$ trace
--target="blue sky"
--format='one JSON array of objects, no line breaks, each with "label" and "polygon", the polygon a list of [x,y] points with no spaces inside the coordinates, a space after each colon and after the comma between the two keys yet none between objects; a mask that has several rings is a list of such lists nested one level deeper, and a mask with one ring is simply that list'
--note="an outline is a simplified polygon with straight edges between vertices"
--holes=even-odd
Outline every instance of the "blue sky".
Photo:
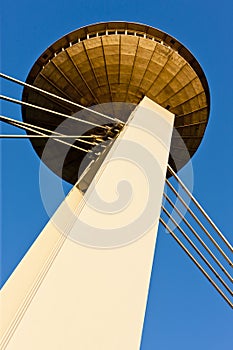
[{"label": "blue sky", "polygon": [[[120,20],[139,22],[156,27],[172,35],[190,49],[203,68],[209,83],[211,95],[211,114],[204,140],[192,160],[194,172],[194,194],[207,210],[210,215],[232,243],[233,224],[231,219],[233,210],[232,160],[233,150],[233,120],[231,103],[233,99],[232,79],[233,75],[232,19],[233,5],[230,0],[219,2],[207,0],[186,1],[182,0],[143,1],[68,1],[45,1],[35,2],[23,0],[4,2],[1,7],[1,34],[2,38],[1,53],[1,71],[24,81],[34,62],[45,49],[56,40],[67,33],[81,26],[101,21]],[[232,348],[233,326],[233,312],[177,245],[175,241],[161,228],[159,232],[158,241],[152,276],[141,349],[178,350],[227,350]],[[28,140],[5,140],[1,142],[2,153],[1,162],[2,218],[2,271],[3,283],[9,276],[48,220],[40,197],[38,176],[39,160]],[[2,93],[21,99],[21,88],[6,82],[2,82]],[[1,114],[21,119],[20,108],[3,102]],[[3,132],[16,133],[15,129],[11,127],[4,127]],[[69,186],[65,184],[64,189],[68,190]]]}]

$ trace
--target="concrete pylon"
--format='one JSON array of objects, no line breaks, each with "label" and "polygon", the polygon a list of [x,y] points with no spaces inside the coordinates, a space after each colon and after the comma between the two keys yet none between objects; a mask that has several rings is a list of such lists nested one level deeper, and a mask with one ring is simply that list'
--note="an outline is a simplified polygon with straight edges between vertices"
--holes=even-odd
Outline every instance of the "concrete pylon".
[{"label": "concrete pylon", "polygon": [[140,348],[142,331],[159,220],[174,119],[174,115],[145,96],[132,113],[128,121],[118,136],[85,193],[82,193],[75,185],[71,191],[2,289],[3,314],[2,321],[2,338],[1,349],[13,350],[70,349],[91,350],[95,349],[108,350],[134,350]]}]

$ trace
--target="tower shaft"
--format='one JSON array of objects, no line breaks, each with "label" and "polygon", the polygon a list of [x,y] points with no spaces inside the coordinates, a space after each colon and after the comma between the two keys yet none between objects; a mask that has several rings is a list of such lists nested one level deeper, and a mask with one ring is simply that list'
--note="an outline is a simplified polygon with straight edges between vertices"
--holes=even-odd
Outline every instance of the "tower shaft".
[{"label": "tower shaft", "polygon": [[81,349],[90,350],[97,349],[116,350],[123,349],[132,350],[139,349],[140,345],[156,239],[174,119],[171,113],[148,98],[144,98],[134,111],[103,162],[86,192],[82,194],[75,185],[3,288],[2,294],[5,308],[3,323],[4,332],[2,349],[12,350],[21,349],[28,350],[55,349]]}]

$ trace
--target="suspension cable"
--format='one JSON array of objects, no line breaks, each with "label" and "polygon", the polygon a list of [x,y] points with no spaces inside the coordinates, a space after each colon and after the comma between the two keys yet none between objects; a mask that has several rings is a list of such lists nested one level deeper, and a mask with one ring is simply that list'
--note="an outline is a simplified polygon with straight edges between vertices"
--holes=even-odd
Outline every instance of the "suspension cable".
[{"label": "suspension cable", "polygon": [[[45,134],[44,133],[30,127],[26,126],[24,126],[20,125],[20,122],[16,122],[11,124],[22,129],[25,129],[36,133],[45,137],[49,136]],[[67,145],[77,149],[79,150],[87,153],[92,152],[92,150],[90,150],[84,149],[75,145],[73,145],[60,139],[54,138],[54,140]]]},{"label": "suspension cable", "polygon": [[191,246],[201,258],[222,284],[231,295],[233,296],[233,292],[231,289],[223,279],[217,272],[205,257],[202,253],[184,231],[178,224],[176,221],[162,204],[162,209],[164,212],[168,217],[174,224],[185,238],[189,243]]},{"label": "suspension cable", "polygon": [[224,293],[210,276],[204,269],[200,264],[189,251],[174,233],[170,228],[164,221],[161,217],[160,219],[159,219],[162,224],[173,237],[176,241],[186,253],[195,264],[201,271],[209,281],[215,288],[228,304],[233,308],[233,304],[230,300]]},{"label": "suspension cable", "polygon": [[191,225],[185,217],[184,218],[182,214],[180,211],[175,205],[169,197],[164,193],[163,195],[168,202],[171,206],[174,209],[190,230],[198,240],[201,244],[206,250],[212,258],[231,282],[233,282],[233,278],[223,266],[221,263],[216,257],[205,243],[201,238],[196,231]]},{"label": "suspension cable", "polygon": [[67,99],[61,97],[57,95],[37,87],[14,78],[2,73],[0,73],[0,77],[4,79],[8,80],[20,85],[27,87],[31,89],[60,100],[76,107],[78,107],[93,113],[97,115],[101,116],[112,121],[117,122],[123,123],[120,119],[112,117],[111,117],[100,112],[94,110],[90,108],[84,106],[80,104]]},{"label": "suspension cable", "polygon": [[0,95],[0,99],[17,104],[30,107],[36,109],[56,115],[62,117],[70,119],[77,121],[94,126],[104,129],[109,129],[109,127],[107,126],[100,125],[89,121],[78,118],[68,115],[58,112],[52,110],[39,106],[19,100],[5,96],[6,95]]},{"label": "suspension cable", "polygon": [[[10,134],[0,134],[0,139],[14,139],[12,138],[18,139],[35,138],[48,138],[55,139],[53,138],[65,139],[70,138],[75,139],[79,141],[85,141],[78,138],[83,137],[82,135],[76,136],[78,135],[69,135],[65,136],[61,135],[45,135],[47,136],[39,135],[33,135],[26,134],[28,135],[14,134],[16,135]],[[16,124],[12,124],[13,126],[17,126]],[[93,144],[95,144],[91,142],[89,142],[87,143]]]},{"label": "suspension cable", "polygon": [[[21,129],[25,129],[22,127],[25,126],[35,129],[38,129],[52,134],[54,135],[45,135],[45,136],[53,138],[56,136],[59,136],[59,138],[72,138],[72,136],[68,135],[65,135],[55,131],[51,131],[51,130],[28,123],[17,120],[4,116],[0,115],[0,121],[2,121],[11,125],[17,126],[14,124],[17,124],[22,126]],[[86,138],[92,138],[95,136],[93,135],[88,136],[80,135],[78,136],[73,136],[75,139],[81,142],[93,145],[96,145],[96,142],[91,142],[84,139]],[[4,135],[0,135],[1,138],[2,136],[4,137]],[[23,135],[26,137],[27,137],[27,135]],[[5,136],[6,139],[8,137],[6,136]]]},{"label": "suspension cable", "polygon": [[230,250],[233,252],[233,248],[226,238],[221,232],[205,211],[203,208],[191,193],[175,172],[168,163],[168,169],[171,174],[172,174],[182,187],[191,199],[201,212],[203,215],[214,229]]},{"label": "suspension cable", "polygon": [[233,263],[221,248],[215,240],[204,226],[197,217],[194,213],[189,207],[183,199],[171,184],[166,178],[166,182],[170,188],[180,201],[189,212],[191,215],[199,225],[209,238],[222,255],[227,261],[232,268],[233,264]]}]

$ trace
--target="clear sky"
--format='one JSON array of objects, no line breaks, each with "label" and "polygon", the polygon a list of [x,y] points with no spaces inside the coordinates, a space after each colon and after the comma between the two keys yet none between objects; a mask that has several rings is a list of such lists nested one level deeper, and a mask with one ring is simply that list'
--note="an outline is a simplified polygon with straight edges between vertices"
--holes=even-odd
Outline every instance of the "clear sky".
[{"label": "clear sky", "polygon": [[[189,48],[204,69],[209,83],[211,95],[211,114],[204,140],[193,158],[194,180],[194,194],[207,210],[210,215],[232,243],[233,184],[232,186],[233,124],[232,108],[233,92],[232,86],[233,72],[232,58],[233,54],[232,38],[233,34],[232,23],[233,3],[229,0],[218,1],[204,0],[189,1],[185,0],[111,1],[107,2],[88,0],[52,1],[42,0],[38,2],[26,0],[16,1],[8,0],[1,5],[1,34],[2,38],[1,53],[1,71],[24,81],[33,63],[48,46],[65,34],[81,26],[102,21],[118,20],[140,22],[156,27],[172,35]],[[232,349],[233,329],[233,312],[183,252],[173,239],[160,228],[152,276],[141,350],[225,350]],[[2,145],[1,179],[2,201],[2,284],[7,279],[48,220],[40,197],[38,176],[39,160],[28,140],[3,140]],[[21,89],[12,84],[4,82],[1,89],[4,94],[21,99]],[[3,102],[1,114],[21,119],[20,108]],[[3,132],[16,133],[15,127],[4,127]],[[66,191],[69,186],[65,184]]]}]

